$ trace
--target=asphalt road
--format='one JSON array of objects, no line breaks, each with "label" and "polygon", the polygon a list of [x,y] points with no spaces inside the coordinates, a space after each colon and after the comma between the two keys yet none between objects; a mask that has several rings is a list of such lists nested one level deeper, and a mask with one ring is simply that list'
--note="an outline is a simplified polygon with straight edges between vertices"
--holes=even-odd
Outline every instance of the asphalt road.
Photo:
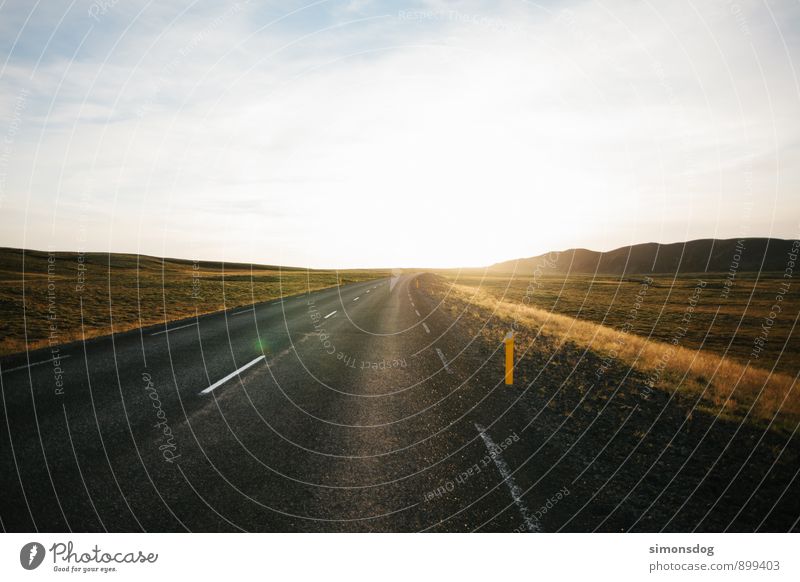
[{"label": "asphalt road", "polygon": [[540,531],[546,527],[535,508],[563,485],[556,475],[541,479],[533,465],[511,476],[531,451],[524,429],[529,420],[509,410],[509,389],[502,385],[502,353],[490,353],[467,337],[417,288],[414,276],[404,275],[391,284],[389,279],[358,283],[170,324],[168,328],[153,327],[62,347],[55,362],[47,349],[2,361],[2,449],[0,518],[5,531]]}]

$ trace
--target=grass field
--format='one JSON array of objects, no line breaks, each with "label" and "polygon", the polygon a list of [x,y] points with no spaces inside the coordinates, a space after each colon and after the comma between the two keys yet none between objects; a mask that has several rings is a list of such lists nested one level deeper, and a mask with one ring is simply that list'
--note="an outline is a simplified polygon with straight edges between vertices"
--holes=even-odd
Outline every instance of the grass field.
[{"label": "grass field", "polygon": [[[683,275],[676,277],[635,278],[547,275],[485,275],[481,272],[439,272],[453,283],[479,289],[513,306],[530,306],[619,330],[623,329],[642,337],[669,343],[677,336],[681,347],[704,350],[743,363],[750,361],[754,366],[794,374],[800,370],[800,331],[793,328],[800,309],[800,286],[774,273],[764,273],[757,277],[754,273],[739,274],[726,292],[726,276],[718,274]],[[768,328],[761,350],[753,354],[757,339],[764,336],[764,325]],[[770,320],[769,315],[775,303],[780,303],[780,313]],[[694,300],[700,280],[704,283]]]},{"label": "grass field", "polygon": [[[492,334],[491,341],[499,341],[508,329],[515,329],[520,353],[535,348],[533,341],[542,336],[567,348],[563,352],[570,366],[586,366],[580,355],[585,352],[595,353],[594,379],[627,383],[630,389],[646,396],[653,388],[699,399],[701,408],[725,418],[753,421],[791,431],[800,421],[800,395],[796,393],[795,377],[800,369],[798,333],[794,326],[800,307],[797,288],[782,294],[780,312],[772,321],[764,342],[757,343],[784,279],[775,275],[740,278],[728,294],[723,294],[725,279],[719,276],[621,279],[566,276],[529,279],[447,272],[434,289],[443,300],[442,306],[470,326],[473,333]],[[637,370],[639,380],[610,377],[627,368]]]},{"label": "grass field", "polygon": [[321,271],[252,265],[164,259],[130,254],[88,254],[24,251],[0,248],[0,355],[38,348],[53,344],[94,337],[253,303],[331,286],[388,276],[386,271]]}]

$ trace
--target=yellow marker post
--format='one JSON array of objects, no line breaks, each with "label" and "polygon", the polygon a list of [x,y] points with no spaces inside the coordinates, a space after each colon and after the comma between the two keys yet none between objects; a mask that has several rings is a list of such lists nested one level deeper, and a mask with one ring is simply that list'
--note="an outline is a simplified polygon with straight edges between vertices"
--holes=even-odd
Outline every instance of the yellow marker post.
[{"label": "yellow marker post", "polygon": [[415,280],[416,288],[419,289],[419,280],[417,277]]},{"label": "yellow marker post", "polygon": [[508,332],[504,339],[505,349],[505,385],[513,385],[514,348],[514,337],[513,332]]}]

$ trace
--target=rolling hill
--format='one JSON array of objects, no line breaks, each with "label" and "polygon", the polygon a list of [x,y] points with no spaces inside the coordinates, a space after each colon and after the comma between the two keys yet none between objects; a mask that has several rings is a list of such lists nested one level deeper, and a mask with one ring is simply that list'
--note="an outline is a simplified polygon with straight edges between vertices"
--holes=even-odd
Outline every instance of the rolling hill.
[{"label": "rolling hill", "polygon": [[488,268],[497,273],[528,272],[538,269],[556,274],[568,273],[618,275],[696,273],[710,272],[725,273],[734,270],[738,272],[784,271],[795,241],[772,238],[742,238],[738,239],[702,239],[669,244],[647,243],[626,246],[606,252],[601,252],[584,249],[573,249],[498,263]]}]

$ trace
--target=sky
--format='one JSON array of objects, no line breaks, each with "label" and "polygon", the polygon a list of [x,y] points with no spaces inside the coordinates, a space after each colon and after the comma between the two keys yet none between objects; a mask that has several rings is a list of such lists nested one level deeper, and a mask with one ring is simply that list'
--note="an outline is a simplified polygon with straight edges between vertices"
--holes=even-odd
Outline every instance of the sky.
[{"label": "sky", "polygon": [[460,1],[189,1],[77,0],[70,2],[0,1],[0,246],[109,252],[325,268],[477,266],[574,247],[608,250],[629,244],[747,236],[800,237],[800,4],[796,1]]}]

